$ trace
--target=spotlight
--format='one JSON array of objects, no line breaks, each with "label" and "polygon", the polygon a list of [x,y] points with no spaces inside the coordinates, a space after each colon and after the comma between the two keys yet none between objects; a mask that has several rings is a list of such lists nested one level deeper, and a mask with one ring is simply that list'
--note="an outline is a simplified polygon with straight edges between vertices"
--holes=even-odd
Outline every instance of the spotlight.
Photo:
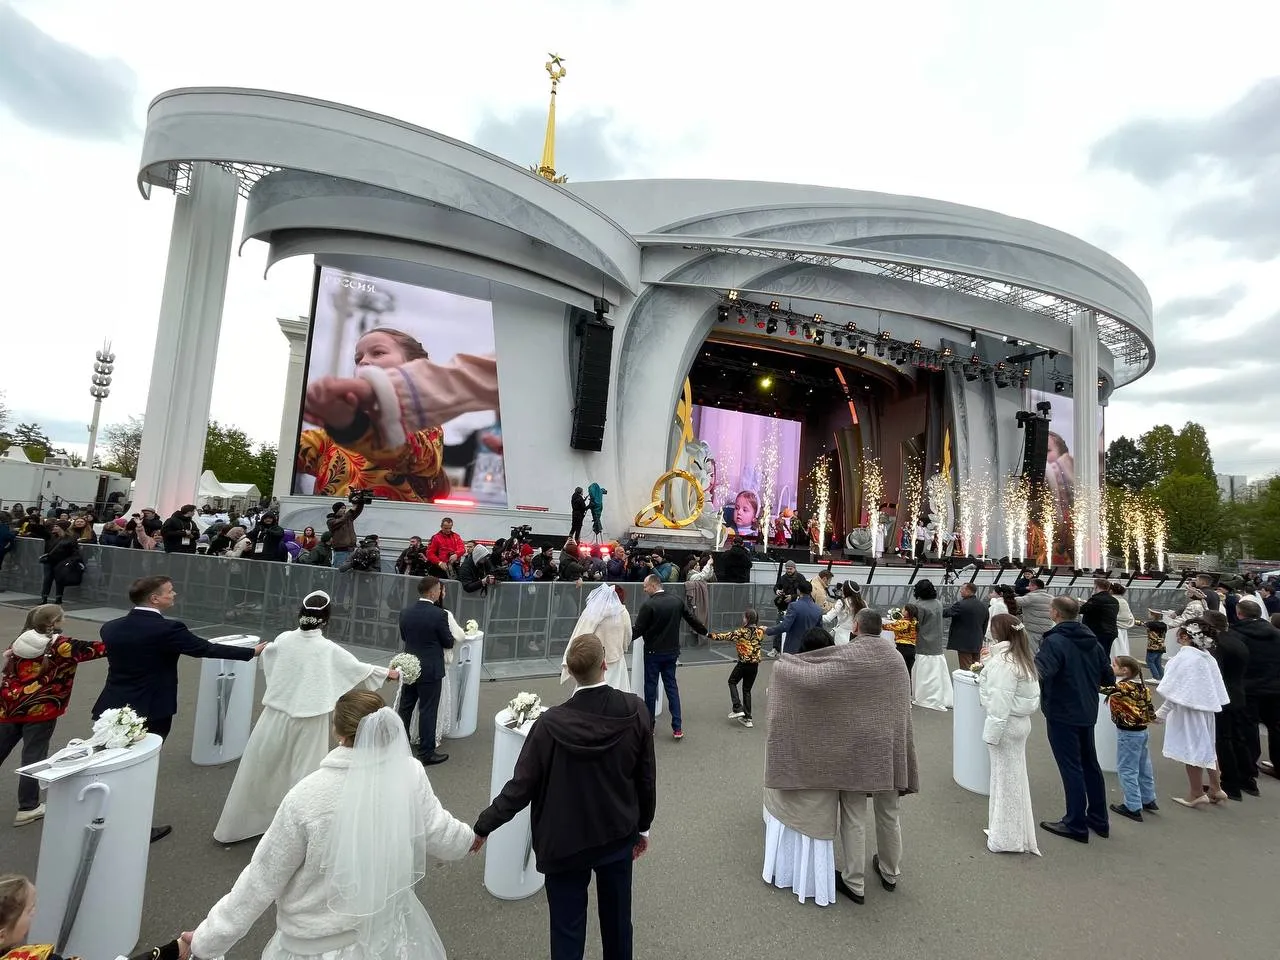
[{"label": "spotlight", "polygon": [[895,362],[899,365],[905,365],[907,358],[905,353],[898,353]]},{"label": "spotlight", "polygon": [[820,313],[815,313],[813,316],[813,321],[818,324],[822,323],[823,319],[823,315]]},{"label": "spotlight", "polygon": [[1105,384],[1105,379],[1100,377],[1097,381],[1097,385],[1099,389],[1103,388]]},{"label": "spotlight", "polygon": [[913,340],[911,345],[913,349],[917,350],[921,349],[922,343],[919,339]]},{"label": "spotlight", "polygon": [[1022,370],[1021,375],[1023,379],[1028,379],[1031,375],[1032,372],[1030,367],[1024,367]]},{"label": "spotlight", "polygon": [[1054,392],[1057,394],[1061,394],[1065,392],[1065,383],[1061,381],[1054,382]]},{"label": "spotlight", "polygon": [[789,323],[787,328],[789,336],[795,336],[797,333],[797,326],[793,323]]},{"label": "spotlight", "polygon": [[739,312],[738,316],[738,320],[739,324],[746,324],[747,320],[745,313]]},{"label": "spotlight", "polygon": [[735,301],[738,299],[739,295],[738,291],[735,289],[730,289],[727,294],[727,299],[731,301]]},{"label": "spotlight", "polygon": [[859,341],[857,345],[857,349],[856,351],[858,356],[865,356],[867,352],[867,345],[865,341]]},{"label": "spotlight", "polygon": [[722,305],[718,307],[717,314],[717,322],[723,323],[727,321],[728,317],[729,311],[727,306]]},{"label": "spotlight", "polygon": [[887,341],[891,339],[891,332],[888,330],[884,330],[879,333],[879,339],[883,341]]},{"label": "spotlight", "polygon": [[825,340],[825,334],[822,330],[818,330],[814,337],[814,341],[815,345],[823,345]]},{"label": "spotlight", "polygon": [[877,357],[884,357],[885,353],[885,347],[883,341],[878,341],[876,344],[876,348],[875,352]]},{"label": "spotlight", "polygon": [[856,332],[858,328],[856,323],[852,322],[847,322],[844,328],[849,332]]},{"label": "spotlight", "polygon": [[996,370],[1001,371],[1005,370],[1007,364],[1003,361],[1001,361],[996,364]]},{"label": "spotlight", "polygon": [[979,355],[975,353],[971,357],[969,363],[975,366],[979,365],[981,361]]},{"label": "spotlight", "polygon": [[953,352],[952,348],[948,347],[944,347],[941,352],[941,356],[945,359],[949,359],[953,356]]},{"label": "spotlight", "polygon": [[769,305],[769,311],[775,313],[780,310],[780,302],[776,300],[772,300]]},{"label": "spotlight", "polygon": [[979,376],[977,370],[966,369],[964,373],[964,379],[969,382],[977,381]]},{"label": "spotlight", "polygon": [[766,325],[766,333],[772,335],[778,330],[778,322],[774,319],[770,319]]},{"label": "spotlight", "polygon": [[978,336],[975,328],[971,328],[970,333],[970,348],[976,348],[978,344],[977,339]]},{"label": "spotlight", "polygon": [[842,335],[838,332],[834,332],[832,336],[833,344],[834,346],[838,347],[842,346]]},{"label": "spotlight", "polygon": [[807,323],[803,325],[803,334],[805,339],[813,339],[813,328]]},{"label": "spotlight", "polygon": [[759,384],[762,389],[767,390],[771,387],[773,382],[771,377],[765,376],[760,379]]}]

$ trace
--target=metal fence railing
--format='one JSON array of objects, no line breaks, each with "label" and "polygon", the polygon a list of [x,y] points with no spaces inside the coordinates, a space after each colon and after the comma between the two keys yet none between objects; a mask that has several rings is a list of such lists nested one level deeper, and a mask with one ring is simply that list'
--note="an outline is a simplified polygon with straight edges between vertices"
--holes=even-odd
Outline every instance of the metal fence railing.
[{"label": "metal fence railing", "polygon": [[[375,572],[341,572],[333,568],[87,545],[81,549],[87,565],[82,585],[66,589],[68,614],[87,607],[128,608],[128,586],[140,576],[163,574],[172,578],[179,598],[172,614],[194,625],[213,626],[269,637],[294,627],[302,599],[313,590],[324,590],[335,600],[329,635],[344,642],[376,649],[399,649],[398,612],[417,599],[416,578]],[[594,583],[500,583],[480,593],[465,594],[458,583],[447,583],[446,604],[461,624],[474,619],[485,633],[485,663],[506,665],[503,671],[512,676],[547,672],[549,661],[558,662]],[[698,618],[714,631],[727,631],[738,624],[745,607],[758,609],[762,623],[776,623],[772,584],[711,584],[699,587],[683,584],[667,584],[666,591],[684,597],[688,590]],[[43,570],[37,559],[43,551],[42,541],[20,538],[0,569],[0,587],[11,594],[39,595]],[[1181,592],[1168,587],[1157,589],[1135,583],[1126,595],[1136,616],[1143,618],[1148,607],[1170,607]],[[861,589],[871,607],[882,610],[910,601],[912,586],[871,583]],[[639,583],[623,584],[626,604],[634,618],[645,597]],[[682,624],[688,660],[709,659],[698,655],[707,646]],[[1050,592],[1086,598],[1092,590],[1086,582]],[[953,584],[937,587],[944,604],[955,601],[959,587]]]}]

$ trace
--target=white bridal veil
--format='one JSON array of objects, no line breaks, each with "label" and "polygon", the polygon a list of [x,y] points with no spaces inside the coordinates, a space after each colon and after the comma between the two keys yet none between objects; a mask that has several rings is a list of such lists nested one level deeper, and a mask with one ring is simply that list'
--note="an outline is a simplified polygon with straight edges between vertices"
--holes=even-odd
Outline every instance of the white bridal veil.
[{"label": "white bridal veil", "polygon": [[602,584],[592,591],[576,626],[575,635],[594,632],[599,625],[608,619],[617,618],[624,608],[614,586],[610,584]]},{"label": "white bridal veil", "polygon": [[331,869],[328,908],[341,915],[362,918],[374,918],[399,894],[413,887],[426,873],[426,827],[419,786],[423,770],[412,755],[403,724],[394,710],[384,707],[360,720],[352,752],[352,760],[335,814],[326,862]]}]

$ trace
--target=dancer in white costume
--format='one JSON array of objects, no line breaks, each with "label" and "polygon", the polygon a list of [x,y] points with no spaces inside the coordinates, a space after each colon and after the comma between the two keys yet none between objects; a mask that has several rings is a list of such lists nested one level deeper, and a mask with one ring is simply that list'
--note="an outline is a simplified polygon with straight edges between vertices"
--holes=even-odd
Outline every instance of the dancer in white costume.
[{"label": "dancer in white costume", "polygon": [[[1155,714],[1166,725],[1163,746],[1164,757],[1184,764],[1189,782],[1187,797],[1174,797],[1174,802],[1186,807],[1206,806],[1229,798],[1221,786],[1216,747],[1215,717],[1230,701],[1218,664],[1211,653],[1216,635],[1214,627],[1203,619],[1186,620],[1177,630],[1177,642],[1182,648],[1181,652],[1170,660],[1156,691],[1164,699]],[[1203,771],[1207,771],[1210,788],[1207,795],[1202,792],[1204,779]]]},{"label": "dancer in white costume", "polygon": [[473,830],[443,809],[422,766],[411,753],[402,721],[375,692],[354,690],[340,698],[334,710],[334,730],[339,743],[319,767],[286,795],[274,820],[230,892],[219,901],[189,938],[192,956],[201,960],[225,955],[274,902],[277,931],[262,952],[262,960],[446,960],[446,952],[428,914],[412,888],[425,876],[427,854],[442,860],[461,860],[476,845]]},{"label": "dancer in white costume", "polygon": [[915,583],[914,594],[918,617],[916,655],[911,675],[913,687],[913,704],[939,711],[949,710],[955,703],[950,669],[947,661],[942,631],[943,619],[942,607],[935,587],[930,580],[925,579]]},{"label": "dancer in white costume", "polygon": [[331,613],[330,596],[319,590],[305,597],[299,615],[299,629],[281,634],[265,648],[261,657],[266,687],[263,697],[263,709],[251,733],[213,837],[221,843],[230,843],[261,835],[271,823],[281,801],[293,786],[318,768],[330,749],[331,714],[337,698],[357,687],[374,690],[398,676],[386,668],[363,663],[323,635]]},{"label": "dancer in white costume", "polygon": [[602,681],[620,691],[631,692],[631,685],[625,654],[631,647],[632,621],[615,585],[603,584],[593,590],[572,632],[562,660],[561,684],[572,679],[567,667],[567,654],[574,638],[591,633],[599,638],[604,646],[606,670]]}]

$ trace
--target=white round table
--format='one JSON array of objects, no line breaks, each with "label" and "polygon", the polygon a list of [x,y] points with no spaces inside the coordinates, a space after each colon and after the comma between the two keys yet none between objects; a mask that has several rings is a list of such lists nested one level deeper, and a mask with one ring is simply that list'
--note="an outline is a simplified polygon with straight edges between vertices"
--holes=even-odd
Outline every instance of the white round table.
[{"label": "white round table", "polygon": [[954,692],[953,725],[953,780],[966,790],[985,796],[990,794],[990,757],[983,735],[986,715],[978,696],[979,676],[968,670],[955,670],[952,675]]},{"label": "white round table", "polygon": [[[496,899],[519,900],[534,895],[544,886],[545,878],[536,868],[532,845],[530,808],[526,807],[511,820],[489,835],[485,844],[484,886]],[[496,714],[494,721],[494,745],[491,778],[490,799],[496,798],[511,777],[532,722],[514,730],[504,724],[512,715],[505,708]]]},{"label": "white round table", "polygon": [[1095,750],[1102,771],[1115,774],[1118,770],[1118,747],[1117,728],[1113,722],[1107,698],[1099,693],[1099,702],[1097,722],[1094,729]]},{"label": "white round table", "polygon": [[[195,765],[217,765],[237,760],[242,756],[252,729],[252,718],[256,697],[257,660],[242,661],[211,658],[202,660],[195,717],[195,728],[190,758]],[[239,647],[255,647],[260,640],[257,636],[236,635],[214,638],[212,642]]]}]

